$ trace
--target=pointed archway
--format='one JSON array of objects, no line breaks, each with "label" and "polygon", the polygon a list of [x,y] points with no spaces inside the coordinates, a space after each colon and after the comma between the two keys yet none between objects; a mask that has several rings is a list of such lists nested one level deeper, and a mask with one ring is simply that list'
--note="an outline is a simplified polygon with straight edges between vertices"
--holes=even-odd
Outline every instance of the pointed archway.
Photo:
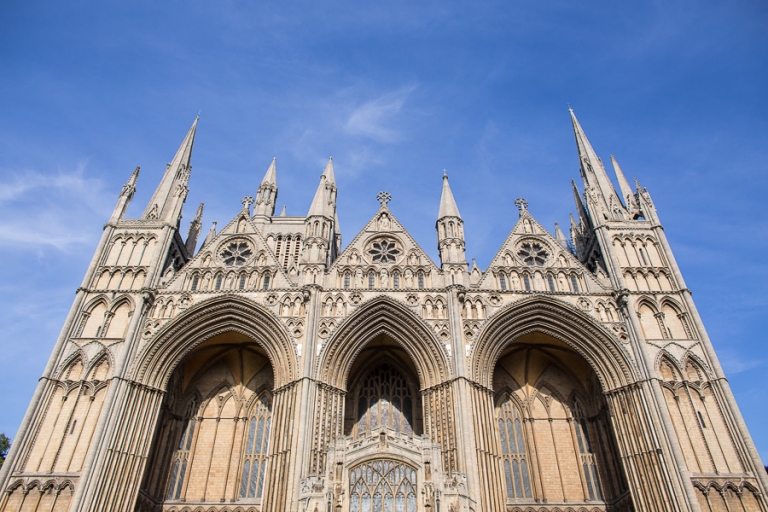
[{"label": "pointed archway", "polygon": [[[173,394],[172,381],[179,378],[177,370],[199,351],[216,350],[205,343],[217,345],[222,335],[230,340],[223,345],[240,345],[252,347],[267,364],[265,371],[270,372],[269,389],[250,390],[260,397],[268,390],[273,440],[268,446],[269,467],[277,471],[264,477],[264,511],[284,510],[288,493],[291,450],[292,412],[295,407],[297,363],[294,348],[287,333],[273,313],[253,301],[240,297],[224,295],[198,304],[185,311],[161,329],[154,338],[141,347],[130,372],[131,379],[119,383],[120,400],[131,406],[116,411],[105,436],[107,444],[104,448],[103,470],[95,480],[88,482],[87,497],[95,510],[114,509],[126,494],[138,497],[138,509],[149,507],[155,502],[147,493],[139,492],[140,481],[144,480],[151,448],[157,434],[163,405],[169,393]],[[191,419],[201,411],[191,396],[171,412]],[[137,475],[128,491],[122,488],[125,474]],[[159,474],[161,479],[168,478],[160,487],[169,490],[173,471]],[[229,403],[227,392],[215,394],[214,402],[220,399],[224,406]],[[173,456],[181,458],[190,455],[180,452],[177,444]],[[231,387],[248,387],[249,383],[233,382]],[[171,428],[177,435],[182,430],[178,424]],[[265,454],[250,453],[251,460]],[[244,466],[237,468],[244,474]],[[248,414],[258,409],[251,407]],[[246,497],[251,492],[247,486]]]},{"label": "pointed archway", "polygon": [[[606,428],[615,438],[621,469],[626,477],[630,491],[625,497],[632,502],[635,510],[651,510],[659,503],[674,502],[676,483],[672,480],[670,466],[674,463],[665,441],[654,434],[661,419],[655,406],[651,383],[643,380],[630,355],[630,347],[624,345],[592,318],[572,305],[550,297],[535,296],[518,301],[503,308],[494,315],[480,334],[470,357],[471,375],[479,385],[474,390],[475,409],[478,415],[476,424],[486,426],[478,446],[479,464],[496,468],[503,447],[499,442],[498,415],[499,405],[494,394],[493,372],[508,354],[527,345],[538,337],[546,339],[552,355],[569,353],[594,376],[594,394],[607,405]],[[493,480],[482,484],[481,496],[485,509],[503,508],[508,496],[500,491],[506,488],[504,471],[498,470]],[[571,397],[560,397],[568,402],[574,422],[578,414],[572,412],[579,408]],[[589,483],[584,479],[584,485],[589,497]],[[591,454],[586,452],[578,455],[583,458]],[[547,391],[553,396],[551,385]]]},{"label": "pointed archway", "polygon": [[[321,352],[316,371],[320,384],[315,415],[315,434],[310,472],[319,476],[325,472],[328,448],[333,440],[353,431],[352,425],[357,418],[360,396],[359,386],[364,386],[365,377],[377,369],[377,364],[387,361],[413,387],[410,391],[412,404],[422,403],[420,409],[412,408],[413,414],[411,428],[417,427],[426,438],[439,444],[442,450],[443,466],[447,470],[457,468],[455,429],[452,391],[447,382],[450,376],[450,362],[444,347],[436,338],[427,325],[405,305],[389,297],[380,296],[359,307],[338,329]],[[346,402],[349,395],[357,396],[358,402]],[[377,414],[383,411],[381,402],[376,401]],[[368,416],[365,432],[370,432],[371,421]],[[373,401],[373,396],[367,396],[369,409]],[[405,394],[396,394],[400,400],[405,400]],[[395,426],[390,415],[389,424]],[[380,361],[376,361],[376,356],[381,356]],[[401,428],[408,428],[401,422]]]}]

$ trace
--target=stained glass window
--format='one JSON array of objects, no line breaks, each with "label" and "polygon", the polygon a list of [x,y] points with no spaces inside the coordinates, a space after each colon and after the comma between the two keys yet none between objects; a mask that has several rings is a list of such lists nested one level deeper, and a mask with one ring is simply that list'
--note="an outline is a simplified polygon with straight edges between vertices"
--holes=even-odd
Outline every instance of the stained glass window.
[{"label": "stained glass window", "polygon": [[587,493],[590,500],[602,499],[596,468],[595,458],[589,438],[586,419],[582,409],[578,402],[574,402],[573,412],[574,420],[574,425],[585,481],[587,488]]},{"label": "stained glass window", "polygon": [[376,241],[373,243],[369,252],[374,263],[386,264],[395,262],[401,251],[397,247],[394,241],[385,239]]},{"label": "stained glass window", "polygon": [[498,425],[503,463],[508,498],[531,498],[531,486],[528,471],[526,450],[524,442],[524,433],[520,414],[512,401],[507,396],[499,408]]},{"label": "stained glass window", "polygon": [[240,498],[258,498],[262,496],[269,438],[271,419],[271,404],[269,398],[265,396],[259,400],[255,406],[248,423],[247,436],[245,442],[245,449],[240,491]]},{"label": "stained glass window", "polygon": [[403,375],[389,364],[385,363],[377,367],[366,376],[358,393],[357,405],[358,409],[357,413],[358,423],[357,429],[358,435],[366,435],[376,428],[382,426],[390,428],[397,432],[412,433],[413,402],[410,389]]},{"label": "stained glass window", "polygon": [[252,254],[251,249],[247,243],[243,241],[237,241],[229,244],[221,253],[221,257],[227,267],[236,266],[243,266]]},{"label": "stained glass window", "polygon": [[542,266],[546,263],[548,256],[547,252],[540,244],[529,242],[523,244],[518,251],[518,255],[525,264],[529,266]]},{"label": "stained glass window", "polygon": [[416,490],[417,486],[417,478],[415,469],[405,464],[395,461],[385,459],[366,462],[355,467],[350,470],[350,512],[417,512]]},{"label": "stained glass window", "polygon": [[180,499],[182,491],[188,463],[190,462],[190,452],[194,435],[196,423],[197,402],[193,398],[188,405],[186,413],[183,420],[180,440],[176,451],[173,456],[167,498],[169,500],[176,500]]}]

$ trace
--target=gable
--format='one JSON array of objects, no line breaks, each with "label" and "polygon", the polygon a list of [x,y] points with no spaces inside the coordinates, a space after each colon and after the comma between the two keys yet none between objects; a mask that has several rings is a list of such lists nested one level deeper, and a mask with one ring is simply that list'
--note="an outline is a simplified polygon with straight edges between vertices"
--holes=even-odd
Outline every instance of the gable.
[{"label": "gable", "polygon": [[[440,270],[431,259],[386,207],[382,207],[350,243],[333,263],[329,269],[330,273],[339,275],[350,274],[351,280],[356,281],[358,286],[350,287],[361,287],[360,278],[374,272],[381,287],[386,288],[394,286],[391,281],[395,273],[404,279],[415,280],[419,274],[429,278],[426,287],[436,286]],[[404,282],[400,287],[407,287]]]},{"label": "gable", "polygon": [[570,251],[560,243],[529,214],[528,210],[522,210],[517,222],[484,273],[478,284],[479,288],[501,289],[527,291],[531,290],[572,292],[604,291],[604,288]]},{"label": "gable", "polygon": [[204,244],[199,251],[182,269],[170,276],[165,276],[166,281],[165,289],[172,291],[212,291],[261,289],[268,275],[268,288],[286,288],[292,286],[283,266],[279,264],[274,253],[251,220],[246,210],[242,210],[211,240]]}]

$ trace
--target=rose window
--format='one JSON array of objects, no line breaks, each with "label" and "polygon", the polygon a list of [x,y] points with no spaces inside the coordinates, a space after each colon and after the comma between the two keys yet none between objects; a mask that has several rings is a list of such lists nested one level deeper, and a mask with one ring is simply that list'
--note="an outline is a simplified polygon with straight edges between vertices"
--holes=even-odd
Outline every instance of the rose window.
[{"label": "rose window", "polygon": [[548,258],[548,253],[539,243],[524,243],[520,248],[518,255],[525,264],[529,266],[543,266]]},{"label": "rose window", "polygon": [[252,253],[250,246],[245,241],[237,241],[229,244],[221,253],[221,257],[227,267],[237,266],[241,266],[245,264],[247,260],[251,257]]},{"label": "rose window", "polygon": [[373,243],[370,250],[368,251],[371,256],[374,263],[386,264],[395,262],[401,251],[399,250],[394,242],[390,240],[380,240]]}]

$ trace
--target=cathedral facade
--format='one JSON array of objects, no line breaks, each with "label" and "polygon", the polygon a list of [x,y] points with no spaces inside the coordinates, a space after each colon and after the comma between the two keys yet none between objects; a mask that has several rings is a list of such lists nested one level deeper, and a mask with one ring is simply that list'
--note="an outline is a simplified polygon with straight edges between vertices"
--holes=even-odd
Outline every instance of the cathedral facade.
[{"label": "cathedral facade", "polygon": [[572,184],[576,208],[568,239],[557,225],[552,234],[533,218],[524,199],[515,201],[520,216],[486,270],[467,263],[463,222],[445,175],[436,226],[440,263],[433,262],[392,214],[387,193],[378,194],[380,206],[364,228],[342,250],[333,162],[328,162],[306,217],[274,215],[278,189],[275,161],[269,167],[254,197],[246,196],[237,215],[217,232],[215,222],[201,245],[202,203],[184,239],[178,230],[190,176],[196,119],[139,220],[124,218],[138,179],[138,167],[122,189],[0,476],[0,512],[281,512],[423,512],[768,511],[766,474],[672,252],[649,193],[636,182],[634,191],[613,159],[618,192],[571,111],[584,191]]}]

